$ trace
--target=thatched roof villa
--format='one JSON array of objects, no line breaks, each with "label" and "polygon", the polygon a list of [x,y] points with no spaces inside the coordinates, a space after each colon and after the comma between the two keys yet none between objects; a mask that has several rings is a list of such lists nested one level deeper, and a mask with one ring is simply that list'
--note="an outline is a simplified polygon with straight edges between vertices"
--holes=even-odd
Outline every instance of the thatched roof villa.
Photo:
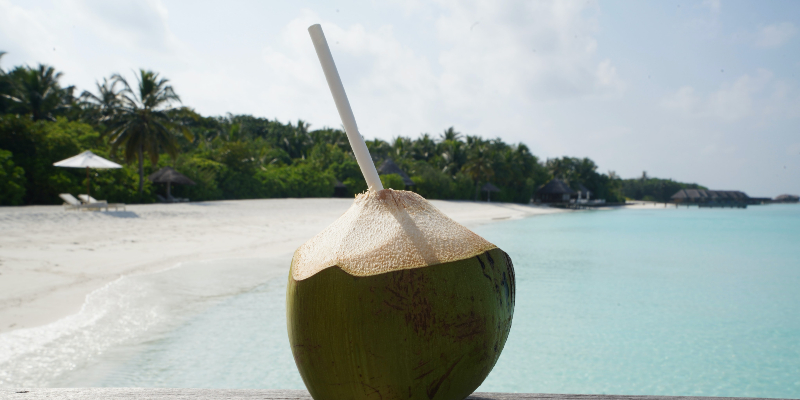
[{"label": "thatched roof villa", "polygon": [[745,193],[740,191],[711,190],[695,189],[682,189],[670,197],[675,204],[696,205],[700,207],[728,207],[745,208],[749,204],[758,204],[761,202],[756,202]]},{"label": "thatched roof villa", "polygon": [[779,203],[796,203],[800,202],[800,196],[793,195],[787,194],[783,194],[778,196],[772,201]]},{"label": "thatched roof villa", "polygon": [[555,178],[538,189],[535,194],[535,199],[542,203],[568,203],[571,197],[577,193],[568,186],[564,181]]},{"label": "thatched roof villa", "polygon": [[381,175],[397,174],[402,178],[406,187],[415,185],[408,175],[389,157],[377,170],[378,174]]}]

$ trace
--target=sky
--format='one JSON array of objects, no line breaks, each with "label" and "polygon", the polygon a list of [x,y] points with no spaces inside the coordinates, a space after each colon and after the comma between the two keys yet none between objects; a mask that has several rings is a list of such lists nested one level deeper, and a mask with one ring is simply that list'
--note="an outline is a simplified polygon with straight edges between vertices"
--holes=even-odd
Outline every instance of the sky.
[{"label": "sky", "polygon": [[308,25],[322,24],[363,137],[389,140],[397,136],[437,135],[450,126],[465,134],[525,143],[541,159],[565,156],[593,158],[602,172],[614,171],[624,178],[647,176],[699,183],[716,190],[743,190],[751,196],[770,197],[785,193],[800,194],[800,1],[509,1],[487,0],[280,1],[85,0],[0,0],[0,51],[6,51],[0,68],[48,63],[64,73],[61,84],[94,91],[95,82],[118,72],[131,78],[138,68],[152,69],[170,80],[184,104],[204,115],[247,114],[288,122],[303,119],[316,128],[342,126],[307,32]]}]

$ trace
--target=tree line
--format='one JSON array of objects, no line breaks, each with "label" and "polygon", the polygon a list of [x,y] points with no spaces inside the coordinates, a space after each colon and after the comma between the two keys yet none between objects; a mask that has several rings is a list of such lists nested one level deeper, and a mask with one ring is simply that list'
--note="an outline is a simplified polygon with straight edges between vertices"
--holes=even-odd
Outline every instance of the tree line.
[{"label": "tree line", "polygon": [[[124,164],[124,168],[115,170],[93,170],[92,184],[94,197],[131,203],[155,201],[155,194],[164,190],[145,179],[147,175],[164,166],[171,166],[195,181],[197,185],[174,187],[173,194],[195,200],[242,199],[285,197],[331,197],[338,183],[344,183],[348,197],[367,189],[344,131],[333,128],[311,129],[310,124],[302,120],[287,123],[247,115],[203,116],[183,104],[169,80],[152,71],[138,70],[134,82],[117,73],[96,83],[95,89],[78,93],[74,87],[61,85],[62,74],[50,66],[39,65],[35,67],[19,66],[7,71],[0,68],[0,204],[59,204],[58,193],[80,193],[85,185],[84,171],[53,167],[52,163],[87,150]],[[611,202],[623,201],[626,192],[624,182],[612,172],[601,174],[592,159],[566,157],[540,161],[524,143],[508,144],[501,140],[462,134],[451,127],[436,135],[424,133],[417,138],[398,137],[390,141],[368,140],[367,145],[377,166],[390,157],[410,176],[415,186],[407,188],[399,175],[381,176],[385,187],[414,190],[428,199],[485,199],[487,195],[480,190],[485,183],[492,183],[501,190],[491,196],[496,201],[529,203],[537,188],[556,176],[575,186],[582,183],[598,197]]]}]

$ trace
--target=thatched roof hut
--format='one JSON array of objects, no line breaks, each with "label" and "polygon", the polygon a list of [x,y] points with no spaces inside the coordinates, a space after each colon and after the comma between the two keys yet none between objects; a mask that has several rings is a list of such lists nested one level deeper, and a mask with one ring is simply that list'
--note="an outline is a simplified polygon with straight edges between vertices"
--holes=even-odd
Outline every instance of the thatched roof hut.
[{"label": "thatched roof hut", "polygon": [[544,203],[564,203],[569,202],[570,197],[576,193],[562,180],[555,178],[538,189],[535,194],[536,199]]},{"label": "thatched roof hut", "polygon": [[412,186],[415,184],[404,171],[389,157],[378,169],[377,171],[379,175],[383,175],[396,174],[400,176],[403,180],[406,186]]},{"label": "thatched roof hut", "polygon": [[491,183],[487,182],[481,187],[481,191],[483,192],[487,192],[487,202],[490,202],[491,193],[494,192],[501,192],[499,191],[501,190]]},{"label": "thatched roof hut", "polygon": [[172,184],[191,185],[195,185],[196,183],[184,175],[180,173],[174,169],[168,166],[162,168],[147,177],[149,180],[155,183],[167,183]]},{"label": "thatched roof hut", "polygon": [[491,183],[488,183],[488,182],[482,186],[481,191],[484,192],[501,192],[499,191],[501,190]]},{"label": "thatched roof hut", "polygon": [[189,178],[170,167],[167,166],[160,169],[154,173],[148,176],[149,180],[155,183],[166,183],[166,202],[188,201],[188,199],[173,198],[171,194],[171,184],[190,185],[196,185],[196,183]]},{"label": "thatched roof hut", "polygon": [[775,202],[786,203],[795,203],[800,202],[800,196],[793,195],[787,194],[783,194],[778,196],[774,199]]}]

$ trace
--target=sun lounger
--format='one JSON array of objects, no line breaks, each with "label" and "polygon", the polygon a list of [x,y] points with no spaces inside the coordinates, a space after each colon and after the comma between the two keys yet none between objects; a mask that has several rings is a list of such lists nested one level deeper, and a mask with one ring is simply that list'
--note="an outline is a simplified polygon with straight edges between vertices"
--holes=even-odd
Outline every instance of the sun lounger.
[{"label": "sun lounger", "polygon": [[174,203],[183,202],[187,202],[190,200],[187,198],[179,198],[170,196],[166,198],[158,194],[155,195],[160,203]]},{"label": "sun lounger", "polygon": [[187,198],[182,198],[170,196],[168,196],[167,199],[171,202],[187,202],[190,200]]},{"label": "sun lounger", "polygon": [[58,195],[65,202],[64,205],[65,210],[92,210],[96,211],[100,210],[104,208],[108,211],[108,204],[104,202],[100,202],[89,204],[83,204],[77,199],[69,193],[63,193]]},{"label": "sun lounger", "polygon": [[108,204],[106,200],[102,200],[98,201],[89,195],[82,194],[78,196],[84,205],[89,204],[107,204],[107,208],[114,208],[116,212],[120,206],[124,211],[126,206],[124,203],[109,203]]}]

